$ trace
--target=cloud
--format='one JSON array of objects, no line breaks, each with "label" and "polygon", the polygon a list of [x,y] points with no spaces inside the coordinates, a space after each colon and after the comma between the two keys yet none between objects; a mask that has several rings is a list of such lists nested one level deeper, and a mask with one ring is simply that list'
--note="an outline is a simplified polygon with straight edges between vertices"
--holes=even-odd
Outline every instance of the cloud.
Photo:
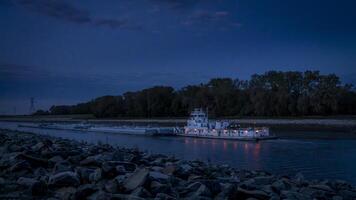
[{"label": "cloud", "polygon": [[130,21],[126,19],[104,19],[92,17],[90,12],[86,10],[78,8],[73,5],[66,2],[62,0],[16,0],[17,4],[31,11],[50,17],[60,20],[78,24],[87,24],[100,27],[108,27],[114,29],[136,29],[139,27],[136,25],[132,25]]},{"label": "cloud", "polygon": [[[225,0],[150,0],[153,5],[152,10],[155,12],[159,12],[164,10],[164,8],[169,9],[177,10],[180,12],[173,12],[178,15],[180,25],[187,27],[206,27],[223,29],[225,30],[233,28],[238,28],[242,25],[233,19],[234,17],[228,10],[232,9],[225,6],[227,5]],[[217,8],[223,9],[218,11]]]},{"label": "cloud", "polygon": [[3,81],[10,81],[25,80],[30,80],[42,78],[48,76],[48,74],[42,70],[37,68],[37,67],[25,65],[11,64],[0,64],[0,79]]},{"label": "cloud", "polygon": [[55,18],[72,22],[77,23],[90,23],[92,19],[91,18],[89,12],[81,9],[79,9],[63,1],[57,0],[19,0],[18,3],[27,9],[47,16]]},{"label": "cloud", "polygon": [[187,20],[188,24],[193,24],[198,23],[203,24],[207,24],[220,22],[226,19],[229,14],[228,12],[224,11],[213,12],[207,11],[196,11],[190,16],[189,16]]},{"label": "cloud", "polygon": [[173,9],[180,9],[180,10],[184,9],[188,9],[199,5],[211,3],[218,3],[223,1],[225,0],[149,0],[153,3],[157,5],[157,4],[168,7],[168,8]]},{"label": "cloud", "polygon": [[[116,18],[101,18],[95,15],[90,11],[81,8],[77,6],[69,0],[12,0],[15,5],[25,8],[26,10],[59,20],[81,25],[88,25],[96,27],[104,27],[112,29],[133,30],[138,30],[151,29],[156,30],[157,28],[164,29],[161,23],[166,23],[169,19],[171,27],[204,27],[213,28],[219,30],[240,27],[239,23],[234,22],[233,16],[227,11],[231,8],[222,8],[222,10],[214,10],[218,7],[225,6],[222,2],[226,0],[148,0],[148,4],[142,4],[141,0],[123,1],[117,6],[121,8],[120,14],[126,16],[125,18],[120,17]],[[142,12],[141,3],[149,13]]]},{"label": "cloud", "polygon": [[129,20],[124,19],[120,20],[112,19],[96,19],[92,21],[95,26],[101,26],[108,27],[113,29],[124,28],[122,29],[138,30],[142,30],[143,28],[142,26],[136,25],[133,24],[129,22]]},{"label": "cloud", "polygon": [[239,27],[240,25],[239,23],[231,21],[230,14],[228,11],[215,11],[199,10],[201,11],[196,11],[194,12],[181,22],[182,25],[189,26],[208,26],[210,25],[222,28],[226,28]]},{"label": "cloud", "polygon": [[192,6],[197,4],[200,0],[150,0],[157,5],[158,4],[165,6],[166,6],[171,9],[179,9],[188,8]]}]

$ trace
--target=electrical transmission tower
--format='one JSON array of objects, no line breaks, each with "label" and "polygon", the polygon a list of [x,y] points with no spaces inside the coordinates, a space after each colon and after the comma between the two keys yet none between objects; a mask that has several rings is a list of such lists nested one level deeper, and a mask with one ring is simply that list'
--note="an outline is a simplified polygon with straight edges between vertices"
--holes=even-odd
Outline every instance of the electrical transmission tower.
[{"label": "electrical transmission tower", "polygon": [[35,111],[35,105],[34,107],[35,101],[33,97],[31,97],[30,100],[30,105],[29,114],[33,114]]}]

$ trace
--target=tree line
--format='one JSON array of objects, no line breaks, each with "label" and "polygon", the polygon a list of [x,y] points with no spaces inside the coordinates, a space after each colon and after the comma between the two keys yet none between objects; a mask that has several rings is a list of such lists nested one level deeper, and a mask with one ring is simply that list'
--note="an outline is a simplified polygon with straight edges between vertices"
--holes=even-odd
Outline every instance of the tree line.
[{"label": "tree line", "polygon": [[207,83],[196,85],[189,85],[177,90],[171,87],[163,86],[158,86],[149,88],[134,92],[127,92],[121,95],[115,96],[103,96],[84,103],[80,103],[76,105],[63,105],[53,106],[47,111],[38,110],[35,114],[51,114],[55,115],[78,114],[92,114],[96,117],[100,118],[109,117],[180,117],[187,116],[192,109],[196,107],[209,108],[209,114],[218,117],[227,116],[231,117],[236,116],[301,116],[324,115],[352,115],[356,114],[356,92],[354,86],[347,84],[342,84],[338,76],[334,74],[323,75],[318,71],[310,71],[300,72],[290,71],[286,72],[276,71],[269,71],[261,75],[255,74],[251,76],[250,80],[234,80],[230,78],[216,78],[212,79]]}]

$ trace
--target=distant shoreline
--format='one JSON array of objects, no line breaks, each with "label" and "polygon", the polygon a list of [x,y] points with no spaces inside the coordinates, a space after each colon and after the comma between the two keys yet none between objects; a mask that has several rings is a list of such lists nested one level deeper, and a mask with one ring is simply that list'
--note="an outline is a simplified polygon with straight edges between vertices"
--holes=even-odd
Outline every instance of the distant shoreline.
[{"label": "distant shoreline", "polygon": [[[241,124],[243,126],[267,126],[280,129],[290,128],[293,130],[316,130],[320,129],[321,130],[344,131],[356,133],[356,120],[355,116],[351,116],[343,118],[342,117],[328,118],[324,117],[316,118],[318,117],[300,118],[229,118],[222,118],[224,119]],[[64,115],[56,116],[50,115],[48,116],[22,116],[4,117],[0,117],[0,121],[13,122],[52,122],[75,123],[83,122],[83,121],[91,123],[134,123],[138,124],[155,123],[160,123],[174,125],[178,125],[183,126],[186,122],[186,118],[150,118],[152,119],[142,118],[138,119],[138,118],[127,119],[109,118],[98,119],[87,115],[70,115],[68,116]]]}]

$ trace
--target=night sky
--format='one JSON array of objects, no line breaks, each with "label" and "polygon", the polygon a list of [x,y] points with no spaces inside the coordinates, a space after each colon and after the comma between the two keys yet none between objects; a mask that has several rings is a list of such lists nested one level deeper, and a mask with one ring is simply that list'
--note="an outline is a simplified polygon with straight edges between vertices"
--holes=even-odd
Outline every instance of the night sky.
[{"label": "night sky", "polygon": [[343,82],[356,84],[356,0],[271,0],[267,1],[255,0],[78,0],[0,0],[0,114],[13,114],[15,110],[17,114],[29,112],[30,97],[35,97],[35,107],[45,109],[54,104],[71,104],[89,100],[97,96],[110,94],[117,95],[129,90],[137,90],[156,85],[168,85],[177,88],[190,84],[205,82],[214,77],[225,77],[248,79],[251,74],[264,72],[270,70],[319,70],[323,73],[335,73],[341,77]]}]

